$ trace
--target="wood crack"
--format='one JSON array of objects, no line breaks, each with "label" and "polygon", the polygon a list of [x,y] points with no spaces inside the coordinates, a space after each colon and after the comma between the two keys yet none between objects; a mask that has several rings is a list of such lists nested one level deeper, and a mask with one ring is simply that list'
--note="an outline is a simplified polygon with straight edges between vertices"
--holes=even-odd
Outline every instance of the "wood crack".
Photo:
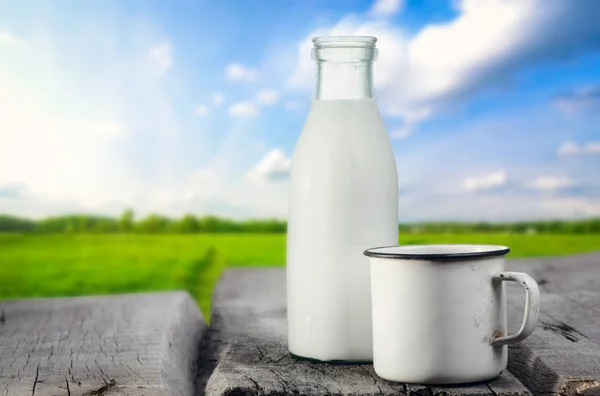
[{"label": "wood crack", "polygon": [[260,348],[259,347],[255,347],[259,355],[257,362],[257,363],[261,361],[264,357],[264,355]]},{"label": "wood crack", "polygon": [[68,396],[71,396],[71,394],[68,380],[66,376],[65,377],[66,388],[67,390]]},{"label": "wood crack", "polygon": [[101,373],[103,377],[104,382],[107,383],[107,381],[105,381],[109,378],[102,369],[98,363],[97,360],[94,360],[95,363]]},{"label": "wood crack", "polygon": [[260,394],[261,392],[261,388],[257,382],[253,379],[250,377],[246,375],[243,376],[253,383],[255,388],[256,388],[257,394]]},{"label": "wood crack", "polygon": [[39,371],[40,365],[39,362],[36,369],[36,375],[33,383],[32,392],[32,396],[36,395],[35,394],[36,386],[38,382],[39,375]]},{"label": "wood crack", "polygon": [[489,389],[492,394],[492,395],[497,396],[497,394],[492,388],[489,384],[486,384],[486,387]]},{"label": "wood crack", "polygon": [[373,374],[364,366],[363,367],[362,365],[357,367],[361,368],[373,381],[374,385],[378,388],[380,393],[383,394],[383,393],[378,383],[378,378]]},{"label": "wood crack", "polygon": [[113,379],[111,379],[111,380],[107,382],[105,380],[105,385],[97,389],[83,394],[85,396],[101,396],[108,392],[112,387],[116,386],[117,382]]},{"label": "wood crack", "polygon": [[[139,353],[136,353],[136,359],[141,366],[145,367],[145,366],[141,361],[139,357]],[[113,361],[114,364],[114,356],[111,357],[111,358]]]},{"label": "wood crack", "polygon": [[147,383],[147,385],[151,385],[149,381],[141,376],[141,375],[134,370],[128,365],[125,366],[129,369],[129,371],[132,373],[143,381]]},{"label": "wood crack", "polygon": [[579,342],[580,337],[587,338],[586,336],[571,326],[567,324],[560,321],[556,320],[557,324],[544,322],[545,321],[540,321],[541,327],[545,330],[551,331],[562,336],[568,340],[572,342]]},{"label": "wood crack", "polygon": [[276,377],[278,382],[279,382],[283,389],[283,394],[287,393],[288,385],[288,384],[287,380],[274,370],[272,369],[267,369]]}]

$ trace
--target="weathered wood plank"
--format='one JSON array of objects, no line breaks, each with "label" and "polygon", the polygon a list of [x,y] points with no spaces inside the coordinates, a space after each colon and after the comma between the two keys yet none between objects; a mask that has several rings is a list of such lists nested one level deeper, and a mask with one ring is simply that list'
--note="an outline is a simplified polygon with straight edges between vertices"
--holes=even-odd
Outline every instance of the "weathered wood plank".
[{"label": "weathered wood plank", "polygon": [[[508,260],[509,269],[527,272],[539,282],[542,293],[540,324],[531,337],[509,349],[509,370],[535,393],[542,394],[575,394],[600,395],[600,251],[586,254],[564,257],[541,258],[521,260]],[[513,327],[519,324],[522,313],[522,292],[516,287],[509,287],[509,323]]]},{"label": "weathered wood plank", "polygon": [[284,269],[246,269],[228,271],[221,279],[214,296],[211,323],[215,346],[216,367],[206,386],[206,395],[288,395],[299,394],[322,395],[338,394],[345,395],[395,395],[399,394],[458,395],[529,395],[528,390],[508,372],[504,372],[499,379],[483,384],[465,386],[433,387],[392,383],[376,376],[371,365],[339,365],[317,364],[295,360],[289,356],[287,348],[285,311],[286,307],[285,274]]},{"label": "weathered wood plank", "polygon": [[542,292],[550,292],[560,294],[581,290],[600,292],[600,251],[590,253],[570,256],[511,260],[507,260],[507,268],[510,270],[521,271],[529,273],[540,285]]},{"label": "weathered wood plank", "polygon": [[169,395],[188,396],[194,394],[195,366],[201,338],[205,332],[206,325],[194,300],[185,292],[172,292],[115,296],[37,299],[0,302],[0,396],[36,396],[75,395],[96,396],[112,394],[131,395]]},{"label": "weathered wood plank", "polygon": [[[509,370],[535,394],[586,395],[600,395],[600,292],[579,291],[565,294],[543,293],[541,297],[541,309],[539,326],[528,339],[509,348]],[[512,293],[509,298],[510,306],[509,322],[513,326],[520,323],[522,316],[522,301],[518,301],[517,293]]]}]

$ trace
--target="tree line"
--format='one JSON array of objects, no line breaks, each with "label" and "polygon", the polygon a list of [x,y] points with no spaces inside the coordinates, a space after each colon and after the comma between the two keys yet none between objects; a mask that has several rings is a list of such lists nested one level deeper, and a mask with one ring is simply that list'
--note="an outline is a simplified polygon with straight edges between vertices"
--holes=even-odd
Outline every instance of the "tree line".
[{"label": "tree line", "polygon": [[50,217],[39,220],[34,220],[8,215],[0,215],[0,232],[71,233],[202,233],[232,232],[237,233],[284,233],[286,229],[286,222],[277,219],[236,221],[212,216],[197,217],[189,214],[177,219],[173,219],[168,217],[153,213],[139,219],[135,219],[133,210],[125,210],[119,218],[81,214]]},{"label": "tree line", "polygon": [[526,234],[545,233],[568,234],[581,234],[600,233],[600,218],[590,218],[592,219],[570,220],[547,220],[497,223],[483,222],[433,222],[417,224],[400,224],[399,228],[400,232],[419,233],[499,233]]},{"label": "tree line", "polygon": [[[175,219],[153,213],[136,220],[133,210],[127,209],[117,218],[82,214],[51,217],[35,220],[8,215],[0,215],[0,232],[35,233],[286,233],[287,225],[286,221],[275,219],[238,221],[214,216],[199,217],[189,214]],[[401,233],[582,233],[600,233],[600,218],[578,220],[534,221],[500,223],[478,222],[474,223],[456,222],[434,222],[410,224],[398,224]]]}]

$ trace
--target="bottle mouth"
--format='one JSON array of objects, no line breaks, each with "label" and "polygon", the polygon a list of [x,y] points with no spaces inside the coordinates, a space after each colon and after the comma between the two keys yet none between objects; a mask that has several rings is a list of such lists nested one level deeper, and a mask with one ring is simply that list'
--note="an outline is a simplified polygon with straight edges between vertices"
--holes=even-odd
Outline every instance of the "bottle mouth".
[{"label": "bottle mouth", "polygon": [[325,36],[321,37],[316,37],[312,39],[314,46],[312,50],[312,58],[318,63],[351,63],[372,62],[376,60],[378,52],[375,46],[377,38],[369,36]]},{"label": "bottle mouth", "polygon": [[315,37],[312,39],[315,48],[324,48],[328,47],[339,48],[339,47],[346,48],[374,48],[377,38],[370,36],[324,36],[320,37]]}]

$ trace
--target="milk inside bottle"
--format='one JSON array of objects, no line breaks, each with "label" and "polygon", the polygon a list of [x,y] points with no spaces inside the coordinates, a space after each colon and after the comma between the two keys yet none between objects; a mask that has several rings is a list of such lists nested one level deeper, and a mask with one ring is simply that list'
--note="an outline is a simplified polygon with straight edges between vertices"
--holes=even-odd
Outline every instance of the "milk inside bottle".
[{"label": "milk inside bottle", "polygon": [[396,245],[398,241],[398,201],[397,172],[393,150],[373,95],[372,66],[377,54],[375,37],[320,37],[314,39],[313,57],[317,65],[316,91],[307,119],[293,154],[290,193],[287,242],[287,299],[288,349],[296,357],[328,362],[367,362],[372,360],[372,330],[368,258],[362,254],[365,249],[377,246]]}]

